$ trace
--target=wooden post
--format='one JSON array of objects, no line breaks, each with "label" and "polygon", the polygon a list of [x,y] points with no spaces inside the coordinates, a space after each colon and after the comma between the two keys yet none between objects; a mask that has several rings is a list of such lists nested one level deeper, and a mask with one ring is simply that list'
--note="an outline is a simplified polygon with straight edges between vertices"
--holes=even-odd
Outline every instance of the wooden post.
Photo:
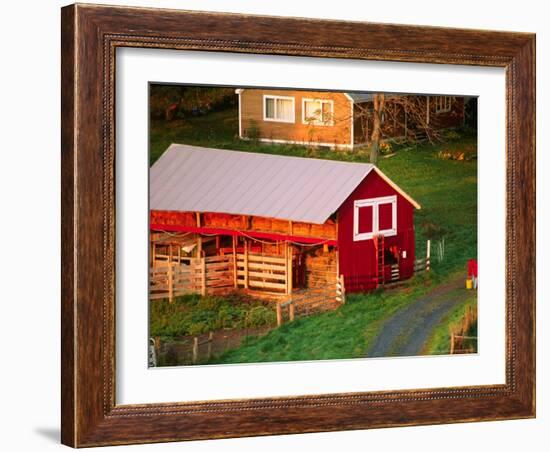
[{"label": "wooden post", "polygon": [[289,317],[290,321],[293,321],[294,319],[294,311],[295,309],[293,301],[291,299],[289,306]]},{"label": "wooden post", "polygon": [[345,276],[341,275],[338,277],[338,281],[339,295],[341,299],[341,303],[344,304],[345,304],[345,299],[346,297],[345,294],[344,277]]},{"label": "wooden post", "polygon": [[194,365],[197,362],[198,358],[198,337],[194,337],[193,340],[193,348],[192,352],[193,354],[192,361]]},{"label": "wooden post", "polygon": [[248,246],[247,241],[248,240],[244,239],[244,247],[243,245],[244,251],[244,285],[245,289],[249,288],[248,267],[249,264],[248,259]]},{"label": "wooden post", "polygon": [[168,265],[168,270],[167,274],[168,278],[168,294],[169,302],[172,303],[173,301],[173,264],[170,262]]},{"label": "wooden post", "polygon": [[238,287],[238,268],[237,264],[236,243],[236,236],[232,236],[232,244],[233,262],[233,266],[234,284],[234,288],[237,289]]},{"label": "wooden post", "polygon": [[212,348],[213,336],[213,332],[211,331],[209,334],[208,341],[208,345],[207,354],[209,360],[211,358]]},{"label": "wooden post", "polygon": [[168,274],[167,272],[168,280],[168,292],[169,302],[172,303],[173,301],[173,275],[172,254],[172,245],[169,245],[168,266]]},{"label": "wooden post", "polygon": [[196,218],[196,225],[197,227],[201,227],[201,217],[199,212],[196,212],[195,216]]},{"label": "wooden post", "polygon": [[431,244],[431,240],[428,239],[427,242],[426,261],[426,271],[429,271],[430,269],[430,258]]},{"label": "wooden post", "polygon": [[202,257],[202,238],[199,234],[197,237],[197,257],[200,258]]},{"label": "wooden post", "polygon": [[336,277],[337,279],[340,277],[339,266],[340,268],[339,261],[339,251],[337,247],[335,247],[335,251],[336,269]]},{"label": "wooden post", "polygon": [[454,331],[451,331],[451,339],[450,350],[450,354],[454,354],[455,344],[455,335]]},{"label": "wooden post", "polygon": [[178,244],[178,264],[181,265],[181,244]]},{"label": "wooden post", "polygon": [[282,322],[282,312],[280,303],[277,303],[276,306],[277,327],[281,326]]},{"label": "wooden post", "polygon": [[293,289],[293,273],[292,269],[293,265],[293,250],[290,244],[286,243],[287,255],[287,294],[291,294]]},{"label": "wooden post", "polygon": [[152,251],[151,255],[152,259],[152,265],[153,269],[155,267],[156,257],[156,243],[154,242],[152,242]]},{"label": "wooden post", "polygon": [[202,273],[201,290],[201,295],[204,296],[206,295],[206,262],[205,257],[201,257],[201,269]]}]

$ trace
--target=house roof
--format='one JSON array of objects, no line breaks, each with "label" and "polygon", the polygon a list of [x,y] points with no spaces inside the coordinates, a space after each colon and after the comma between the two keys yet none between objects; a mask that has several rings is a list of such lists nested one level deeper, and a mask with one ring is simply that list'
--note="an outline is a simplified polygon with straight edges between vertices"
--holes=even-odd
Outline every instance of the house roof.
[{"label": "house roof", "polygon": [[357,92],[348,92],[344,94],[351,100],[355,103],[357,103],[368,102],[373,100],[373,93]]},{"label": "house roof", "polygon": [[378,168],[370,164],[354,163],[215,149],[176,144],[172,144],[150,169],[150,209],[154,210],[210,212],[269,217],[295,221],[322,224],[333,214],[366,176],[373,170],[378,173],[416,207],[421,208],[418,204],[385,176]]},{"label": "house roof", "polygon": [[[346,92],[344,93],[343,93],[348,99],[355,103],[359,103],[372,101],[373,99],[373,93],[363,92]],[[235,90],[236,94],[240,94],[244,89],[240,88]]]}]

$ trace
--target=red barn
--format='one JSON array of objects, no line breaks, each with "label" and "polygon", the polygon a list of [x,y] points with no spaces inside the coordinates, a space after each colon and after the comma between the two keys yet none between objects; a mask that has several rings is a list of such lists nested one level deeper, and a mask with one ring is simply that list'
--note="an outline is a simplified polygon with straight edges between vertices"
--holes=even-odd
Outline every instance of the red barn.
[{"label": "red barn", "polygon": [[[150,197],[151,265],[152,270],[166,262],[177,263],[189,274],[189,266],[195,266],[202,282],[201,292],[226,287],[275,294],[291,294],[295,289],[326,286],[343,279],[346,292],[371,290],[386,282],[409,278],[414,273],[415,251],[413,213],[418,204],[375,166],[368,164],[221,150],[173,144],[150,169]],[[182,290],[194,287],[190,279]]]}]

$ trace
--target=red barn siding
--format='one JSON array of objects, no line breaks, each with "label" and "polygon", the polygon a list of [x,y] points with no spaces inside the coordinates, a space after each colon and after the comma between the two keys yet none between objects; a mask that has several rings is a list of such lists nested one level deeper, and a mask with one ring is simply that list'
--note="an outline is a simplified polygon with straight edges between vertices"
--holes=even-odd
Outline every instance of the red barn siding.
[{"label": "red barn siding", "polygon": [[[399,252],[399,259],[400,279],[404,279],[412,276],[414,272],[414,261],[415,257],[414,246],[413,205],[377,174],[373,170],[341,206],[338,212],[339,224],[338,235],[340,271],[344,276],[346,291],[352,292],[373,290],[377,286],[376,277],[377,256],[373,239],[358,241],[353,241],[354,209],[354,201],[357,200],[397,195],[397,235],[385,238],[385,248],[396,246]],[[390,214],[382,212],[381,223],[389,221],[384,216]],[[406,251],[406,258],[402,257],[402,251]]]}]

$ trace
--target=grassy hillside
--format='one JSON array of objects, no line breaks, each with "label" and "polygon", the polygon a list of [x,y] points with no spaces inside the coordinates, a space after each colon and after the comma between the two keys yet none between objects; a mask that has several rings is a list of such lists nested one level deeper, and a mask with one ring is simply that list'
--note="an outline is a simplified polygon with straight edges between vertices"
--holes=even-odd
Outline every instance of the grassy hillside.
[{"label": "grassy hillside", "polygon": [[[466,275],[466,260],[477,256],[477,159],[458,161],[440,158],[448,151],[463,151],[468,155],[476,155],[476,137],[465,134],[457,134],[445,143],[414,145],[393,145],[393,156],[379,159],[379,168],[421,204],[422,208],[415,212],[416,250],[417,258],[425,257],[427,238],[432,240],[432,271],[427,275],[415,278],[404,289],[349,296],[349,302],[336,311],[298,320],[275,330],[260,338],[250,338],[238,349],[230,351],[214,361],[223,363],[363,357],[366,350],[384,320],[399,308],[414,301],[440,283],[458,275]],[[368,162],[368,154],[364,151],[344,152],[290,145],[273,145],[242,141],[238,137],[238,122],[236,110],[229,110],[172,122],[156,121],[151,122],[151,165],[172,142],[228,149],[349,161]],[[444,259],[439,261],[437,251],[443,240],[445,245]]]},{"label": "grassy hillside", "polygon": [[345,359],[364,357],[380,327],[383,320],[394,313],[400,308],[415,300],[429,291],[432,284],[429,278],[416,278],[418,279],[405,290],[385,291],[381,290],[368,294],[350,294],[347,298],[347,303],[337,310],[299,319],[284,325],[259,338],[249,337],[241,347],[227,352],[220,357],[213,358],[210,363],[244,363],[300,360]]},{"label": "grassy hillside", "polygon": [[[443,275],[465,266],[466,259],[476,256],[477,242],[477,161],[473,159],[468,161],[445,160],[439,157],[440,153],[450,150],[464,150],[468,155],[476,152],[476,137],[465,135],[443,143],[431,144],[394,146],[395,155],[389,158],[381,158],[378,167],[422,205],[422,209],[415,212],[417,256],[425,256],[426,238],[432,239],[432,253],[435,271]],[[217,148],[347,161],[369,162],[368,152],[362,151],[337,151],[293,145],[273,145],[243,141],[238,138],[238,117],[235,108],[183,120],[167,121],[152,121],[150,140],[150,163],[154,163],[171,143],[182,143]],[[445,258],[441,263],[437,262],[438,241],[444,238],[445,246]]]}]

